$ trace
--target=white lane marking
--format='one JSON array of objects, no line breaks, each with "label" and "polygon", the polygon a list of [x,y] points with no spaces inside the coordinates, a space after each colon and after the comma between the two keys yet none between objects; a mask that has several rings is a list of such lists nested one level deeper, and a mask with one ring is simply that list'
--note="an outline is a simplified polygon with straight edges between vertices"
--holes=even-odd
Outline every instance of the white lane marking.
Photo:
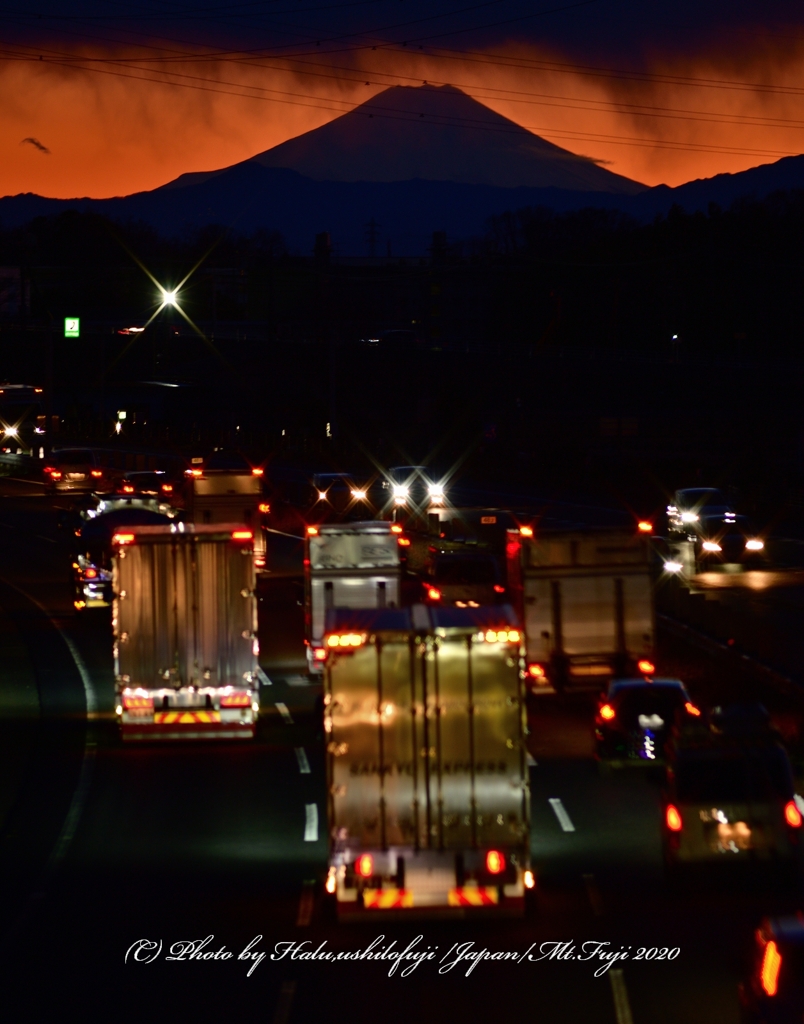
[{"label": "white lane marking", "polygon": [[263,686],[269,686],[273,684],[271,680],[260,666],[258,666],[255,673],[259,682]]},{"label": "white lane marking", "polygon": [[318,811],[317,804],[305,804],[305,811],[306,819],[305,823],[304,842],[318,842]]},{"label": "white lane marking", "polygon": [[293,724],[293,719],[285,703],[281,702],[276,702],[275,705],[281,716],[286,723],[287,724]]},{"label": "white lane marking", "polygon": [[526,762],[528,767],[534,767],[538,765],[538,762],[534,759],[530,753],[527,753],[527,758]]},{"label": "white lane marking", "polygon": [[315,882],[307,880],[303,884],[296,924],[299,927],[309,926],[311,920],[314,907]]},{"label": "white lane marking", "polygon": [[614,1003],[615,1013],[617,1024],[633,1024],[633,1021],[628,994],[622,970],[613,968],[608,972]]},{"label": "white lane marking", "polygon": [[297,747],[295,751],[296,756],[299,767],[300,773],[305,774],[310,774],[311,770],[309,762],[305,751],[303,747]]},{"label": "white lane marking", "polygon": [[278,1000],[273,1019],[273,1024],[288,1024],[292,1003],[296,988],[296,981],[287,981],[282,983]]},{"label": "white lane marking", "polygon": [[604,912],[604,906],[602,896],[594,874],[589,873],[582,875],[586,889],[587,895],[595,916],[603,916]]},{"label": "white lane marking", "polygon": [[572,832],[576,831],[574,825],[562,803],[561,798],[549,798],[549,802],[559,822],[563,831],[568,832]]}]

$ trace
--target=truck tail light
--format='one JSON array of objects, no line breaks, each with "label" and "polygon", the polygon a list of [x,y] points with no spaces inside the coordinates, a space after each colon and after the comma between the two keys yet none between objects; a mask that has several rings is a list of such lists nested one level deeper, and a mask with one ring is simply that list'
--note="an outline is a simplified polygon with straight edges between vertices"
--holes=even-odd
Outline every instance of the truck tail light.
[{"label": "truck tail light", "polygon": [[533,531],[532,527],[526,526],[521,526],[519,530],[520,535],[524,537],[533,537]]},{"label": "truck tail light", "polygon": [[326,639],[326,646],[333,648],[355,648],[360,646],[364,643],[366,638],[365,634],[349,633],[351,634],[335,634],[329,635]]},{"label": "truck tail light", "polygon": [[616,716],[616,711],[610,704],[606,703],[600,707],[599,712],[601,718],[606,721],[612,721]]},{"label": "truck tail light", "polygon": [[667,804],[665,819],[667,827],[670,831],[676,833],[682,831],[682,819],[679,811],[673,804]]},{"label": "truck tail light", "polygon": [[308,536],[317,536],[319,532],[317,527],[313,526],[308,526],[306,531]]},{"label": "truck tail light", "polygon": [[121,489],[122,493],[129,494],[133,494],[135,490],[134,486],[128,484],[124,484]]},{"label": "truck tail light", "polygon": [[134,544],[135,540],[135,535],[132,533],[115,533],[112,538],[112,543],[121,546]]},{"label": "truck tail light", "polygon": [[648,521],[639,521],[637,525],[638,531],[642,533],[652,533],[653,529],[653,524]]},{"label": "truck tail light", "polygon": [[220,707],[248,707],[251,703],[251,698],[248,692],[236,692],[228,695],[220,696]]},{"label": "truck tail light", "polygon": [[526,889],[531,889],[535,888],[536,883],[535,876],[533,870],[528,869],[523,872],[523,884]]},{"label": "truck tail light", "polygon": [[765,993],[771,997],[776,995],[778,988],[778,979],[782,961],[782,957],[775,942],[771,940],[766,945],[760,971],[760,982]]},{"label": "truck tail light", "polygon": [[695,705],[688,701],[689,702],[685,702],[685,709],[687,713],[695,717],[699,717],[701,713],[700,709],[695,706]]},{"label": "truck tail light", "polygon": [[260,467],[255,467],[251,469],[254,476],[260,477],[264,475],[264,469]]},{"label": "truck tail light", "polygon": [[371,876],[373,872],[373,858],[371,854],[365,853],[358,857],[355,863],[355,870],[358,875],[364,878],[367,878]]},{"label": "truck tail light", "polygon": [[645,675],[649,675],[655,673],[655,666],[649,659],[643,659],[638,661],[637,666],[639,671]]},{"label": "truck tail light", "polygon": [[253,532],[250,530],[237,530],[232,532],[231,539],[237,541],[246,541],[253,540]]},{"label": "truck tail light", "polygon": [[270,504],[263,502],[258,505],[259,512],[265,514],[270,513]]},{"label": "truck tail light", "polygon": [[161,490],[165,493],[172,493],[174,488],[172,484],[161,484]]},{"label": "truck tail light", "polygon": [[325,648],[314,648],[313,656],[315,661],[325,661],[327,657],[327,652]]},{"label": "truck tail light", "polygon": [[62,477],[62,472],[54,469],[50,471],[50,475],[53,480],[60,480]]},{"label": "truck tail light", "polygon": [[96,470],[91,470],[91,476],[94,478],[99,478],[103,476],[102,471],[100,470],[94,469]]},{"label": "truck tail light", "polygon": [[802,824],[802,815],[797,806],[795,801],[791,800],[785,805],[784,812],[785,820],[788,826],[792,828],[801,828]]},{"label": "truck tail light", "polygon": [[84,569],[82,575],[84,579],[95,579],[98,575],[98,571],[94,568],[91,567]]},{"label": "truck tail light", "polygon": [[499,584],[494,584],[493,589],[495,593],[501,594],[505,593],[505,587]]},{"label": "truck tail light", "polygon": [[489,874],[496,875],[502,873],[505,869],[506,864],[504,854],[496,850],[489,850],[485,858],[486,869]]},{"label": "truck tail light", "polygon": [[410,546],[411,542],[410,539],[399,535],[398,540],[398,545],[404,547]]},{"label": "truck tail light", "polygon": [[398,524],[392,524],[391,528],[391,532],[395,534],[401,534],[403,531],[403,527]]},{"label": "truck tail light", "polygon": [[437,588],[430,585],[427,589],[427,598],[432,601],[440,601],[442,597],[441,591]]},{"label": "truck tail light", "polygon": [[264,568],[266,563],[266,558],[259,556],[255,556],[254,563],[256,568]]},{"label": "truck tail light", "polygon": [[537,663],[532,663],[528,665],[528,676],[538,683],[542,683],[546,681],[546,672],[543,666]]},{"label": "truck tail light", "polygon": [[204,472],[200,469],[192,469],[188,471],[189,475],[194,478],[200,478]]}]

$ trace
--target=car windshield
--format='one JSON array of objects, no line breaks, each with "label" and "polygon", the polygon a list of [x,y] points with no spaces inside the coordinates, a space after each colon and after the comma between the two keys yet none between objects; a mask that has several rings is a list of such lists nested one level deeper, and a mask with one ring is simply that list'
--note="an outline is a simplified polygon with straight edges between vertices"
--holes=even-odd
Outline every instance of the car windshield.
[{"label": "car windshield", "polygon": [[435,582],[443,584],[493,584],[496,580],[496,572],[495,563],[490,559],[445,559],[435,561]]},{"label": "car windshield", "polygon": [[63,450],[53,453],[54,461],[59,465],[94,466],[94,457],[92,452],[87,450]]},{"label": "car windshield", "polygon": [[678,687],[648,685],[625,689],[614,698],[618,716],[626,726],[636,722],[640,715],[658,715],[668,727],[673,723],[676,711],[686,703],[686,694]]},{"label": "car windshield", "polygon": [[787,756],[781,748],[770,747],[732,755],[689,757],[678,759],[675,772],[677,794],[680,800],[695,803],[759,800],[778,798],[791,799],[794,790],[792,774]]}]

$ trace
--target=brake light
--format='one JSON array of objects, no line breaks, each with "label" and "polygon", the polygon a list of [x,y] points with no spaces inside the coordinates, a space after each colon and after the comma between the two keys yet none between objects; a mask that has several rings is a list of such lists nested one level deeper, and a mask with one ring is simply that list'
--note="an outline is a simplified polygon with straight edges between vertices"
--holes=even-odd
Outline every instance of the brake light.
[{"label": "brake light", "polygon": [[50,473],[52,480],[58,480],[62,478],[62,472],[57,470],[51,470]]},{"label": "brake light", "polygon": [[270,503],[259,503],[258,508],[259,512],[264,513],[270,513]]},{"label": "brake light", "polygon": [[778,980],[782,959],[775,941],[771,940],[766,945],[760,972],[760,980],[763,989],[768,996],[775,996],[778,989]]},{"label": "brake light", "polygon": [[546,678],[546,673],[544,667],[537,663],[528,664],[528,672],[529,676],[539,682],[543,682]]},{"label": "brake light", "polygon": [[83,579],[93,579],[97,577],[98,573],[96,569],[92,568],[88,568],[83,571]]},{"label": "brake light", "polygon": [[327,653],[326,649],[322,648],[315,648],[313,654],[314,660],[319,661],[325,661],[327,657]]},{"label": "brake light", "polygon": [[360,855],[355,863],[355,870],[358,875],[364,878],[367,878],[371,876],[373,872],[373,858],[371,854],[365,853]]},{"label": "brake light", "polygon": [[252,470],[252,474],[259,477],[264,475],[264,469],[259,467],[253,467]]},{"label": "brake light", "polygon": [[133,544],[135,541],[135,535],[132,533],[115,533],[112,538],[112,543],[120,546]]},{"label": "brake light", "polygon": [[505,593],[505,587],[499,584],[495,584],[493,587],[494,592],[500,594]]},{"label": "brake light", "polygon": [[236,692],[229,695],[225,695],[220,698],[220,707],[248,707],[251,703],[251,698],[248,692]]},{"label": "brake light", "polygon": [[253,539],[253,534],[251,530],[237,530],[232,532],[231,539],[237,541],[248,541]]},{"label": "brake light", "polygon": [[504,854],[496,850],[489,850],[485,858],[486,869],[490,874],[495,875],[502,873],[505,868],[505,859]]},{"label": "brake light", "polygon": [[47,474],[51,474],[54,470],[54,468],[50,466],[44,466],[43,469],[43,473]]},{"label": "brake light", "polygon": [[792,828],[800,828],[802,825],[802,815],[797,806],[795,801],[791,800],[785,805],[784,812],[785,819],[788,825]]},{"label": "brake light", "polygon": [[403,526],[396,524],[391,525],[391,532],[395,534],[401,534],[403,531]]},{"label": "brake light", "polygon": [[308,526],[306,531],[308,536],[317,536],[319,532],[317,527],[313,526]]},{"label": "brake light", "polygon": [[680,832],[682,829],[682,819],[679,811],[674,805],[669,804],[666,809],[666,824],[668,829],[673,832]]},{"label": "brake light", "polygon": [[161,488],[164,493],[172,493],[173,491],[173,485],[169,484],[163,484]]},{"label": "brake light", "polygon": [[103,475],[101,470],[94,469],[96,470],[91,470],[91,476],[94,478],[99,478]]},{"label": "brake light", "polygon": [[637,666],[639,671],[644,674],[651,674],[655,672],[655,665],[651,661],[646,659],[643,659],[638,662]]},{"label": "brake light", "polygon": [[410,546],[411,542],[410,539],[399,535],[398,540],[398,545],[405,547]]},{"label": "brake light", "polygon": [[427,587],[427,595],[428,599],[433,601],[437,601],[441,600],[442,595],[439,589],[435,587]]},{"label": "brake light", "polygon": [[610,704],[606,703],[600,707],[599,712],[601,718],[607,721],[613,720],[616,716],[615,709]]},{"label": "brake light", "polygon": [[648,521],[639,521],[637,525],[638,531],[644,533],[651,533],[653,529],[652,523]]},{"label": "brake light", "polygon": [[685,702],[685,708],[688,714],[697,717],[701,715],[700,711],[695,705],[690,702]]},{"label": "brake light", "polygon": [[135,489],[133,485],[128,484],[122,486],[122,492],[129,494],[134,493]]},{"label": "brake light", "polygon": [[533,529],[528,526],[522,526],[519,531],[520,535],[524,537],[533,537]]}]

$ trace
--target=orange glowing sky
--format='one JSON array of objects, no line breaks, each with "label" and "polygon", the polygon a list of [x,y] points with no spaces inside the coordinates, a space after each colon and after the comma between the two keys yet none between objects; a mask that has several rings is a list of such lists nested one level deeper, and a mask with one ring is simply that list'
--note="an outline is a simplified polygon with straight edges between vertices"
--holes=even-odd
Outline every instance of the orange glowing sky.
[{"label": "orange glowing sky", "polygon": [[[74,52],[72,62],[13,61],[0,64],[4,102],[0,115],[0,195],[32,192],[55,197],[108,197],[154,188],[186,172],[228,166],[329,121],[392,84],[448,83],[465,89],[472,97],[559,145],[602,161],[612,170],[650,185],[664,183],[672,185],[726,171],[734,172],[804,150],[804,35],[719,53],[654,58],[646,74],[620,76],[566,63],[561,54],[523,45],[496,46],[492,52],[411,54],[400,49],[305,58],[283,68],[246,58],[218,64],[201,60],[174,66],[174,77],[166,80],[163,70],[131,63],[126,53]],[[47,152],[22,139],[37,139]]]}]

